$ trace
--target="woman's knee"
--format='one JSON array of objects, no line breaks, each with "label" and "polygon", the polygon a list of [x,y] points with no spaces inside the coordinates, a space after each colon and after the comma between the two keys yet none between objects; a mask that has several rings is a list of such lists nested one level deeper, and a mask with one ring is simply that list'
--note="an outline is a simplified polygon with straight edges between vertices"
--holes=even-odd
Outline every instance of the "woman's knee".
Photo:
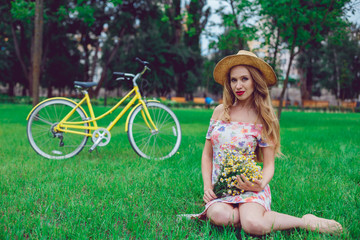
[{"label": "woman's knee", "polygon": [[263,235],[268,233],[271,232],[271,226],[268,226],[263,219],[253,218],[250,216],[246,216],[241,218],[241,224],[242,228],[246,233],[256,235]]},{"label": "woman's knee", "polygon": [[220,226],[235,225],[235,226],[239,225],[239,217],[237,214],[237,210],[236,210],[231,206],[215,205],[215,204],[209,208],[207,212],[207,216],[213,224]]}]

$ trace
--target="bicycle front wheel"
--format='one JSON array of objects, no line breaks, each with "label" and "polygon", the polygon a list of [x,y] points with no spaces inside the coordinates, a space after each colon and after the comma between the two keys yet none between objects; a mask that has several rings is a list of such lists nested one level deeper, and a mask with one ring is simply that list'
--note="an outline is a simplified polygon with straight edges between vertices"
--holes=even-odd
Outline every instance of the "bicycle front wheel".
[{"label": "bicycle front wheel", "polygon": [[[71,133],[57,132],[53,128],[76,106],[73,102],[63,99],[54,99],[45,102],[36,107],[29,117],[27,128],[27,134],[31,147],[40,155],[49,159],[64,159],[72,157],[79,153],[82,150],[86,143],[88,138],[87,136]],[[82,121],[86,116],[82,109],[78,108],[67,121],[68,122]],[[82,130],[85,134],[89,132],[89,130]],[[89,124],[85,122],[84,126],[89,126]]]},{"label": "bicycle front wheel", "polygon": [[[158,130],[157,132],[149,128],[144,119],[145,113],[142,105],[139,105],[134,111],[130,117],[128,128],[128,136],[130,144],[136,153],[142,157],[149,159],[160,160],[168,158],[174,155],[178,151],[181,141],[181,129],[180,124],[176,116],[169,108],[162,104],[155,102],[150,102],[146,104],[151,118]],[[147,119],[145,120],[151,125]]]}]

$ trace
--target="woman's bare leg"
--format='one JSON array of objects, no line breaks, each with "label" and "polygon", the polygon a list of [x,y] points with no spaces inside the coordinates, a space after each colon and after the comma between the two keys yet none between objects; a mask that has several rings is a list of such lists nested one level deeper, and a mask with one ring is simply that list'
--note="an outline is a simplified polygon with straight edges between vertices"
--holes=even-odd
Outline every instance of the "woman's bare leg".
[{"label": "woman's bare leg", "polygon": [[304,228],[311,231],[318,231],[324,233],[331,233],[342,232],[342,225],[334,220],[331,220],[317,217],[311,214],[307,214],[302,217],[302,219],[304,222],[305,227],[302,228]]},{"label": "woman's bare leg", "polygon": [[213,203],[208,209],[206,214],[207,216],[213,224],[220,226],[226,226],[231,225],[236,227],[240,227],[240,221],[239,214],[238,205],[235,205],[236,207],[230,204],[224,203]]},{"label": "woman's bare leg", "polygon": [[239,205],[240,222],[245,232],[256,235],[263,235],[269,233],[273,231],[290,229],[295,228],[300,228],[327,233],[334,233],[342,230],[341,225],[335,221],[316,217],[310,214],[306,215],[301,218],[296,217],[272,211],[266,211],[264,207],[259,204],[255,203],[246,203]]}]

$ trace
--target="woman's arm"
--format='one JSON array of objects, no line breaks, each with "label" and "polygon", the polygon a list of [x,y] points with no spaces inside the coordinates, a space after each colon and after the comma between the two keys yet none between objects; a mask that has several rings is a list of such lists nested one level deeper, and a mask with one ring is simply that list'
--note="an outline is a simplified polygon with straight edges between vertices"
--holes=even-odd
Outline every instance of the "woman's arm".
[{"label": "woman's arm", "polygon": [[266,185],[270,182],[273,177],[274,173],[275,165],[275,152],[274,147],[270,146],[271,147],[267,147],[261,148],[261,149],[263,153],[263,177],[261,183],[261,188],[264,189]]},{"label": "woman's arm", "polygon": [[[203,181],[204,187],[204,194],[203,198],[206,204],[212,200],[217,198],[216,194],[213,191],[212,179],[213,153],[212,144],[210,139],[207,139],[205,143],[205,144],[202,155],[202,165],[201,163]],[[223,112],[224,110],[222,103],[215,108],[211,118],[212,119],[217,121]]]},{"label": "woman's arm", "polygon": [[238,185],[237,187],[240,189],[243,189],[247,191],[260,191],[264,189],[266,185],[270,182],[274,174],[275,165],[275,152],[274,147],[270,146],[271,147],[265,147],[260,149],[263,153],[263,178],[260,180],[254,180],[254,182],[249,182],[251,181],[247,180],[243,174],[241,176],[237,175]]},{"label": "woman's arm", "polygon": [[205,143],[204,149],[202,155],[202,160],[201,165],[202,173],[204,188],[204,193],[203,200],[204,198],[205,203],[207,203],[216,198],[217,198],[214,192],[213,193],[212,176],[212,156],[213,154],[211,142],[208,138]]}]

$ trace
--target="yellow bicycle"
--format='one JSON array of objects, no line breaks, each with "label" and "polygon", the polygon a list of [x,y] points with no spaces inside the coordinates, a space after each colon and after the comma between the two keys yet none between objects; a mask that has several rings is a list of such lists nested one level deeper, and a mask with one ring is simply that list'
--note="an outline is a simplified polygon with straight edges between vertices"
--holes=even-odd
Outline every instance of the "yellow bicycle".
[{"label": "yellow bicycle", "polygon": [[[93,151],[98,146],[105,146],[110,142],[111,136],[110,131],[123,115],[133,106],[126,119],[125,128],[130,143],[135,152],[140,156],[149,159],[161,160],[171,157],[177,152],[181,142],[181,129],[180,124],[175,114],[166,106],[154,100],[144,100],[139,90],[137,82],[147,70],[150,70],[148,62],[138,59],[135,59],[143,65],[143,70],[135,75],[130,73],[115,72],[114,75],[118,76],[116,80],[132,80],[133,85],[133,89],[114,106],[109,110],[100,116],[96,117],[94,113],[90,98],[88,93],[88,89],[98,84],[94,82],[74,82],[74,87],[84,94],[84,97],[78,102],[62,97],[51,98],[43,101],[32,109],[27,118],[28,122],[27,127],[27,134],[30,144],[35,151],[42,156],[49,159],[64,159],[73,157],[81,151],[86,144],[89,137],[92,139],[92,145],[89,151]],[[112,113],[128,98],[133,98],[107,127],[102,127],[98,126],[97,121]],[[88,108],[89,116],[81,105],[86,103]]]}]

